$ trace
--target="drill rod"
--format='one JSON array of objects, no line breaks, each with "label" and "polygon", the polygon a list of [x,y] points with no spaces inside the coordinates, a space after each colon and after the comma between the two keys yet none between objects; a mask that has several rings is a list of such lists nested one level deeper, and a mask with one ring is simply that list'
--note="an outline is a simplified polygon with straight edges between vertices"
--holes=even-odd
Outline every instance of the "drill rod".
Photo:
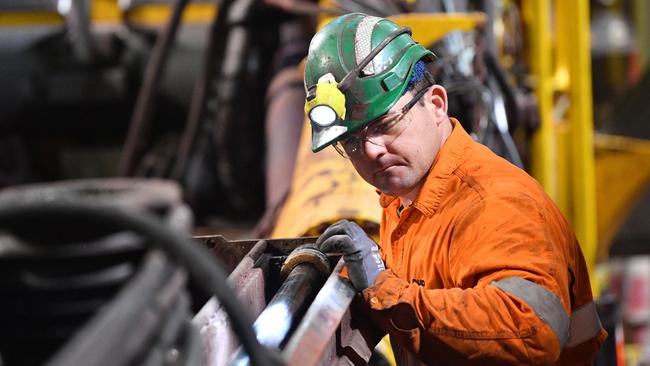
[{"label": "drill rod", "polygon": [[[256,320],[253,326],[260,344],[277,349],[286,338],[309,306],[311,300],[320,288],[325,278],[316,267],[308,263],[303,263],[295,266],[265,309]],[[246,365],[250,364],[248,356],[240,349],[232,359],[231,365]]]}]

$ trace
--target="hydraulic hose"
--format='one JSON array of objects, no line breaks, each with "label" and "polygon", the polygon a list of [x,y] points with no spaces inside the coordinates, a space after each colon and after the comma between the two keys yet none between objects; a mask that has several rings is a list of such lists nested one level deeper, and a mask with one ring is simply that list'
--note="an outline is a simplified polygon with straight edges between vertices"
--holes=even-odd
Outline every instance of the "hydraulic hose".
[{"label": "hydraulic hose", "polygon": [[45,218],[65,216],[80,223],[99,222],[117,231],[129,230],[141,235],[160,248],[186,269],[188,273],[204,291],[217,297],[232,321],[233,329],[240,339],[253,365],[282,365],[279,355],[261,345],[257,340],[252,328],[252,322],[242,308],[234,293],[227,284],[225,272],[215,262],[208,250],[198,245],[179,233],[166,227],[148,213],[127,211],[119,208],[103,204],[83,202],[78,200],[20,201],[13,199],[4,199],[0,205],[0,228],[8,228],[19,223],[23,225],[31,220],[37,222]]},{"label": "hydraulic hose", "polygon": [[135,174],[136,166],[143,153],[145,143],[150,139],[154,100],[160,86],[165,65],[176,35],[185,8],[190,0],[175,0],[171,15],[155,44],[151,57],[146,68],[142,87],[139,92],[135,107],[118,167],[120,175],[129,176]]}]

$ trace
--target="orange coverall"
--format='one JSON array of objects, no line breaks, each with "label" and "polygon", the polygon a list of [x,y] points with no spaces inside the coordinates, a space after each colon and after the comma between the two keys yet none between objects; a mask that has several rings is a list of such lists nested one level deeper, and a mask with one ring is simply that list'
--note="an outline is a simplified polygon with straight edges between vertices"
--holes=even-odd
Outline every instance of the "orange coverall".
[{"label": "orange coverall", "polygon": [[586,265],[575,235],[559,210],[534,179],[470,138],[457,121],[452,119],[453,131],[440,150],[416,200],[398,216],[399,199],[381,194],[380,200],[383,210],[380,232],[380,251],[387,268],[362,295],[370,308],[370,316],[382,329],[390,334],[398,364],[413,364],[414,357],[427,364],[455,365],[524,364],[589,365],[607,335],[595,311]]}]

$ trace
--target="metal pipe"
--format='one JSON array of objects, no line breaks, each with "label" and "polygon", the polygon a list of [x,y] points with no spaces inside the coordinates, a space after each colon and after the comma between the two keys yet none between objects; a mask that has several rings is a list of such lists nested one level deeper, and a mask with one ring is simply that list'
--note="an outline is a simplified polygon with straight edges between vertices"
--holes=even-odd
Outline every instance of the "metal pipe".
[{"label": "metal pipe", "polygon": [[83,64],[87,64],[91,62],[93,58],[93,48],[91,32],[90,15],[90,1],[86,0],[72,0],[70,10],[66,15],[66,24],[70,38],[72,42],[72,50],[78,61],[79,61]]},{"label": "metal pipe", "polygon": [[[306,310],[320,288],[326,277],[318,267],[306,260],[293,268],[269,304],[256,320],[253,327],[260,343],[268,347],[279,348]],[[232,359],[230,365],[250,365],[249,357],[240,349]]]},{"label": "metal pipe", "polygon": [[334,335],[351,303],[356,292],[348,280],[339,276],[344,264],[342,258],[337,264],[305,315],[300,325],[289,340],[283,352],[283,357],[288,365],[294,365],[307,366],[316,365],[326,351],[328,344]]},{"label": "metal pipe", "polygon": [[261,343],[268,346],[279,347],[281,343],[285,338],[294,323],[304,312],[306,306],[314,295],[322,282],[322,276],[316,268],[310,264],[305,263],[299,265],[291,272],[269,304],[256,320],[253,327],[256,332],[258,339]]}]

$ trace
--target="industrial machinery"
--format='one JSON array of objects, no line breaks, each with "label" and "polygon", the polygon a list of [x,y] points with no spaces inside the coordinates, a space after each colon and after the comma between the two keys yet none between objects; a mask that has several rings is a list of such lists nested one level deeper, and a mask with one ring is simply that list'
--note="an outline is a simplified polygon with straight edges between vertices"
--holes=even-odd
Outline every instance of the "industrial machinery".
[{"label": "industrial machinery", "polygon": [[[180,199],[179,187],[172,182],[129,179],[79,181],[23,187],[5,191],[0,198],[2,284],[0,292],[4,300],[0,308],[0,359],[3,365],[70,364],[114,365],[207,365],[336,364],[340,359],[369,360],[370,351],[360,335],[351,325],[349,307],[355,294],[354,288],[339,274],[344,264],[337,255],[326,256],[309,244],[315,241],[314,237],[286,240],[229,241],[220,236],[201,237],[191,242],[187,234],[192,216]],[[226,284],[225,272],[215,258],[230,272],[229,281],[235,293]],[[192,320],[193,309],[200,309]],[[252,326],[248,317],[256,318]]]},{"label": "industrial machinery", "polygon": [[[311,237],[291,239],[243,240],[230,241],[221,236],[200,237],[218,257],[228,259],[227,265],[234,268],[229,277],[237,295],[255,320],[253,327],[260,342],[266,346],[282,350],[281,357],[288,365],[324,365],[337,364],[344,361],[368,362],[371,352],[359,331],[354,328],[349,308],[356,293],[347,280],[339,276],[344,263],[336,256],[327,257],[310,246],[317,238]],[[249,364],[248,358],[239,348],[230,330],[229,322],[217,300],[212,299],[195,316],[194,321],[200,328],[205,348],[203,365]]]},{"label": "industrial machinery", "polygon": [[[372,236],[377,236],[380,214],[376,193],[331,148],[312,155],[303,111],[304,93],[301,64],[313,33],[336,15],[355,10],[387,17],[413,29],[414,38],[438,55],[436,80],[449,90],[450,115],[458,117],[473,137],[537,178],[573,225],[591,271],[595,294],[610,295],[596,273],[632,205],[647,190],[650,180],[650,136],[613,136],[622,124],[615,118],[594,124],[588,12],[605,1],[297,0],[68,0],[0,0],[0,80],[5,89],[0,107],[0,187],[66,178],[124,176],[132,179],[72,182],[3,191],[0,198],[18,206],[0,206],[0,297],[12,300],[0,303],[0,364],[198,364],[335,364],[340,361],[366,362],[373,357],[351,319],[354,292],[340,273],[342,264],[337,256],[324,256],[309,246],[328,225],[343,218],[355,220]],[[615,110],[626,119],[624,132],[647,116],[648,68],[638,73],[635,94]],[[623,323],[614,300],[605,296],[610,317],[610,340]],[[620,1],[637,10],[638,24],[647,27],[649,6],[645,0]],[[592,30],[592,53],[606,49],[608,34]],[[243,222],[246,230],[234,231],[237,237],[259,238],[230,240],[219,233],[232,223]],[[44,205],[53,196],[64,201],[37,215],[29,205]],[[157,217],[138,226],[135,211]],[[650,328],[650,319],[635,318],[634,329]],[[121,210],[105,217],[97,203]],[[64,207],[70,198],[80,206],[69,212]],[[225,275],[234,293],[224,291]],[[182,236],[169,231],[172,220]],[[640,32],[639,44],[649,39]],[[185,253],[178,245],[195,248]]]}]

